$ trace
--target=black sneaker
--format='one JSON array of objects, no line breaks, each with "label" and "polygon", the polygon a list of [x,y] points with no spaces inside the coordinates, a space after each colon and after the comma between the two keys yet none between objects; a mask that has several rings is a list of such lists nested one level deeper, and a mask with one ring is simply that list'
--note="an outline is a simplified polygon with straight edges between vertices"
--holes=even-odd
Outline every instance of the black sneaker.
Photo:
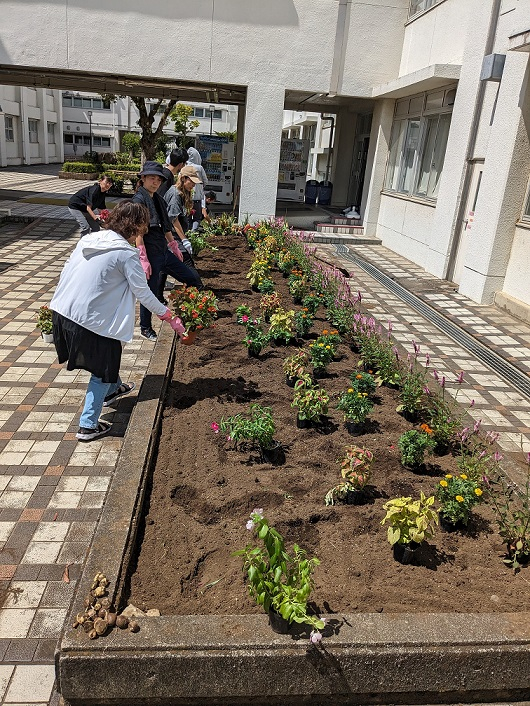
[{"label": "black sneaker", "polygon": [[106,434],[110,431],[111,427],[111,423],[102,422],[100,421],[97,428],[93,429],[89,429],[80,427],[76,434],[76,438],[81,441],[87,442],[102,436]]},{"label": "black sneaker", "polygon": [[120,398],[132,392],[135,388],[135,383],[122,383],[118,389],[112,394],[106,397],[103,404],[104,407],[108,407]]},{"label": "black sneaker", "polygon": [[153,342],[157,342],[157,335],[155,331],[151,328],[145,328],[147,329],[142,328],[141,331],[141,336]]}]

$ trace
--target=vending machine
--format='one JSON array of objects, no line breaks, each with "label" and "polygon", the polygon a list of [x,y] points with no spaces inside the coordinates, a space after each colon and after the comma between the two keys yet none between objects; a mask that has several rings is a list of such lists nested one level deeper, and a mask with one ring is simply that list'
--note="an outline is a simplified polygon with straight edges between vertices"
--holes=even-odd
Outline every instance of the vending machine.
[{"label": "vending machine", "polygon": [[233,187],[235,144],[224,137],[202,135],[196,137],[195,146],[202,158],[202,164],[207,176],[207,182],[205,186],[205,191],[215,191],[218,203],[232,203],[233,197]]},{"label": "vending machine", "polygon": [[310,141],[301,139],[282,138],[281,145],[278,179],[278,188],[277,193],[278,199],[299,201],[304,202],[307,167],[310,145]]}]

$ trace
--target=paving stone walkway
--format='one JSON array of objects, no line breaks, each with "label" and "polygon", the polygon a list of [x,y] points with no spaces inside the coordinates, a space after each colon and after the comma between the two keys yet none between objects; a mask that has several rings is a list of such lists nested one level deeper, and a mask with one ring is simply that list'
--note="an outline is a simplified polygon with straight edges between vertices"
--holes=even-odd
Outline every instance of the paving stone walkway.
[{"label": "paving stone walkway", "polygon": [[[56,361],[53,345],[43,343],[34,324],[38,307],[49,302],[61,269],[78,238],[76,223],[60,214],[53,219],[40,217],[31,224],[7,223],[0,228],[0,704],[12,706],[55,704],[60,700],[54,689],[53,655],[120,453],[135,395],[124,398],[116,409],[108,409],[103,418],[113,422],[112,435],[88,444],[78,443],[74,437],[88,373],[66,371]],[[530,327],[491,307],[479,307],[409,262],[380,246],[353,246],[345,252],[332,245],[320,245],[319,252],[353,272],[352,286],[363,291],[363,302],[380,321],[392,320],[395,337],[411,351],[412,339],[431,355],[431,365],[447,376],[452,393],[456,394],[455,378],[464,369],[466,382],[459,388],[458,399],[463,402],[475,400],[471,414],[488,428],[502,431],[501,444],[507,453],[517,452],[522,438],[525,449],[530,450],[530,400],[396,296],[348,259],[348,254],[362,256],[428,302],[431,307],[453,320],[528,374],[530,359]],[[0,189],[11,191],[9,203],[15,204],[18,215],[48,215],[50,206],[21,202],[19,195],[41,185],[45,194],[67,194],[80,188],[79,182],[59,182],[50,167],[39,176],[37,167],[25,172],[0,170]],[[124,351],[121,377],[139,384],[156,348],[137,335]]]}]

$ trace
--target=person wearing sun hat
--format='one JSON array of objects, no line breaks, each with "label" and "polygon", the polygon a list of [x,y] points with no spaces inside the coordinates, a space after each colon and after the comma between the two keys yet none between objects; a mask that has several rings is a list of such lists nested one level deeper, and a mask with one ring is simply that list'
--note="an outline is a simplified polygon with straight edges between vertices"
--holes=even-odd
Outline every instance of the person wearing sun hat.
[{"label": "person wearing sun hat", "polygon": [[[196,270],[184,264],[178,240],[174,238],[165,200],[157,192],[165,177],[162,165],[154,161],[146,161],[139,176],[140,182],[132,201],[147,206],[150,216],[149,228],[146,234],[137,238],[136,244],[139,250],[141,264],[146,276],[149,288],[162,302],[162,296],[159,290],[160,275],[170,275],[182,283],[202,289],[202,282]],[[157,341],[157,336],[152,327],[151,311],[140,305],[140,321],[141,335],[151,341]]]}]

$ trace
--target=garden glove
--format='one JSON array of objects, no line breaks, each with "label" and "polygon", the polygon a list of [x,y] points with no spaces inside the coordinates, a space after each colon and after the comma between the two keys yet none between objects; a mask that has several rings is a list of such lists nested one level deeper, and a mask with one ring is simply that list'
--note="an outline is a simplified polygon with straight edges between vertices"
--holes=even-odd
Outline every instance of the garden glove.
[{"label": "garden glove", "polygon": [[152,273],[152,269],[148,259],[145,246],[144,245],[138,247],[141,265],[147,279],[149,279]]},{"label": "garden glove", "polygon": [[183,260],[183,256],[179,248],[178,243],[175,239],[168,243],[168,247],[173,254],[182,262]]},{"label": "garden glove", "polygon": [[187,239],[182,239],[181,242],[183,246],[189,254],[191,256],[193,256],[193,248],[191,242]]},{"label": "garden glove", "polygon": [[185,333],[185,328],[180,318],[173,315],[169,308],[167,308],[165,313],[161,316],[159,316],[160,319],[169,323],[173,330],[177,332],[180,336]]}]

